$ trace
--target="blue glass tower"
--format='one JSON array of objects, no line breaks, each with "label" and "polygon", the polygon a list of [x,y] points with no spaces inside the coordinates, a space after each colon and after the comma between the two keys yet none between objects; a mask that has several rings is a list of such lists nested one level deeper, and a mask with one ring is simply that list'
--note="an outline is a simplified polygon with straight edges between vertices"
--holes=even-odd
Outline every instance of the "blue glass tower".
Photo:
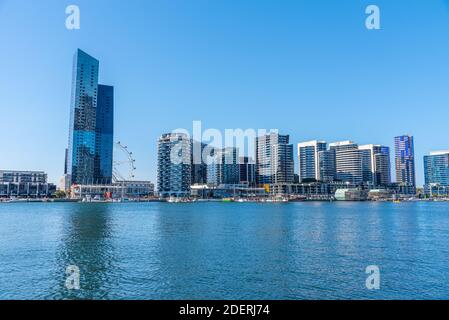
[{"label": "blue glass tower", "polygon": [[113,122],[114,108],[114,89],[112,86],[98,85],[98,96],[96,118],[96,171],[94,180],[102,184],[110,184],[112,180],[113,152],[113,136],[114,126]]},{"label": "blue glass tower", "polygon": [[413,136],[404,135],[402,136],[395,137],[395,153],[396,175],[396,182],[403,185],[409,185],[415,187],[416,185],[415,165],[414,148],[414,141]]},{"label": "blue glass tower", "polygon": [[78,48],[74,56],[72,86],[70,121],[67,167],[67,172],[72,184],[89,184],[110,183],[112,175],[113,119],[113,87],[98,86],[99,61]]},{"label": "blue glass tower", "polygon": [[438,152],[433,152],[428,156],[424,156],[425,192],[428,194],[442,193],[442,190],[447,195],[449,191],[449,151],[442,151]]}]

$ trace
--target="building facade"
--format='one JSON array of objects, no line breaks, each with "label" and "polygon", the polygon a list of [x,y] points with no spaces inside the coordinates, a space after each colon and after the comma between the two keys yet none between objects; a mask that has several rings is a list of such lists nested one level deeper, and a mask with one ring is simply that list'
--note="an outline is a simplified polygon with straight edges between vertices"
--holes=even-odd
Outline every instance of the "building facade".
[{"label": "building facade", "polygon": [[238,161],[239,157],[239,153],[237,148],[225,148],[223,149],[215,149],[213,157],[211,163],[207,167],[207,183],[212,185],[231,184],[239,184],[240,180],[239,162]]},{"label": "building facade", "polygon": [[56,190],[56,185],[47,182],[47,175],[45,172],[37,171],[24,171],[4,170],[0,170],[0,197],[5,198],[15,197],[34,198],[49,197],[53,195]]},{"label": "building facade", "polygon": [[86,53],[78,49],[74,57],[73,68],[72,88],[67,168],[67,172],[72,184],[93,184],[110,183],[112,176],[113,125],[113,88],[108,86],[102,86],[98,84],[99,68],[99,61]]},{"label": "building facade", "polygon": [[435,152],[430,153],[430,155],[424,156],[424,166],[425,184],[424,188],[426,195],[433,196],[449,195],[449,150],[445,151],[441,151]]},{"label": "building facade", "polygon": [[72,185],[70,194],[72,199],[95,199],[101,200],[128,199],[132,200],[148,198],[154,196],[154,184],[149,181],[120,181],[105,185]]},{"label": "building facade", "polygon": [[327,150],[327,143],[323,141],[318,141],[314,141],[304,142],[298,144],[298,166],[299,178],[300,182],[311,180],[319,181],[321,178],[319,153]]},{"label": "building facade", "polygon": [[240,157],[239,165],[240,177],[240,183],[247,184],[251,186],[255,185],[256,183],[256,172],[255,163],[252,157]]},{"label": "building facade", "polygon": [[391,174],[390,151],[389,147],[379,145],[370,144],[366,145],[359,146],[359,150],[361,150],[362,156],[362,168],[363,182],[373,186],[385,186],[391,184]]},{"label": "building facade", "polygon": [[330,144],[330,149],[335,152],[336,176],[337,180],[353,184],[359,184],[363,182],[362,159],[362,154],[360,149],[359,151],[358,145],[351,141],[343,141]]},{"label": "building facade", "polygon": [[191,156],[192,163],[191,166],[191,185],[195,185],[198,184],[202,185],[207,183],[207,151],[210,155],[213,149],[210,148],[207,144],[200,142],[196,141],[192,139],[191,142],[191,149],[192,147]]},{"label": "building facade", "polygon": [[414,140],[413,136],[407,135],[395,137],[395,155],[396,177],[396,183],[406,185],[416,186],[415,164],[414,147]]},{"label": "building facade", "polygon": [[114,129],[114,86],[98,85],[98,98],[96,114],[96,167],[94,181],[103,184],[112,184],[113,159]]},{"label": "building facade", "polygon": [[324,150],[326,151],[322,151],[318,152],[319,179],[318,180],[322,182],[332,182],[336,180],[336,157],[335,150]]},{"label": "building facade", "polygon": [[191,165],[191,140],[186,134],[176,133],[167,133],[169,134],[164,134],[159,138],[158,145],[157,181],[157,189],[159,196],[164,198],[169,197],[187,197],[190,195],[191,177],[192,172]]},{"label": "building facade", "polygon": [[293,183],[294,179],[294,168],[293,145],[289,143],[289,135],[281,135],[277,133],[270,133],[256,138],[256,180],[259,185],[267,184],[288,183]]}]

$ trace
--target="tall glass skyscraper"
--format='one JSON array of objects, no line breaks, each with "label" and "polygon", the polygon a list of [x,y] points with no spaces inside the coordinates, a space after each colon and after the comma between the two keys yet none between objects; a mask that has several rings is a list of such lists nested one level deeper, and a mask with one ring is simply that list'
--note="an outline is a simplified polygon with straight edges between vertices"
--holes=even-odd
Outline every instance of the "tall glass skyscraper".
[{"label": "tall glass skyscraper", "polygon": [[93,184],[110,183],[112,179],[113,122],[113,88],[108,86],[102,86],[98,84],[99,66],[99,61],[78,48],[74,56],[72,86],[69,136],[67,166],[67,173],[72,184]]},{"label": "tall glass skyscraper", "polygon": [[114,89],[112,86],[98,85],[98,100],[96,114],[96,163],[95,180],[103,184],[108,184],[112,183],[113,160],[114,126],[113,120],[114,114]]},{"label": "tall glass skyscraper", "polygon": [[400,184],[407,185],[416,186],[415,166],[414,149],[414,141],[413,136],[405,135],[401,136],[395,137],[395,154],[396,176],[396,182]]}]

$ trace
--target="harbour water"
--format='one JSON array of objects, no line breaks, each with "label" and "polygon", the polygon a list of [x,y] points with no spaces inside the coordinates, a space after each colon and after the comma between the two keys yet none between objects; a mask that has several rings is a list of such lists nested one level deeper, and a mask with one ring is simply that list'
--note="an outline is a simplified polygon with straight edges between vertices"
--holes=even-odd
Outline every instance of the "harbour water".
[{"label": "harbour water", "polygon": [[[395,203],[305,202],[272,204],[250,203],[194,203],[180,204],[158,203],[20,203],[0,204],[0,299],[449,299],[449,204],[425,202],[393,204]],[[367,276],[364,269],[372,264],[380,268],[380,290],[368,290],[365,284]],[[66,286],[66,267],[76,265],[80,270],[80,290],[69,290]]]}]

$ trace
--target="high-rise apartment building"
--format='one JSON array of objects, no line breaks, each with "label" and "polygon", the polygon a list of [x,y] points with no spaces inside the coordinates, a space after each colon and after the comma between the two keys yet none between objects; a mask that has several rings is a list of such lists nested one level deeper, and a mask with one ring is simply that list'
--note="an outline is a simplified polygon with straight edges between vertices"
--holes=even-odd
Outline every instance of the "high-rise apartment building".
[{"label": "high-rise apartment building", "polygon": [[158,145],[157,181],[157,188],[158,192],[161,197],[186,197],[190,195],[191,177],[192,172],[191,167],[192,160],[191,159],[191,141],[188,135],[180,133],[168,133],[163,135],[159,138]]},{"label": "high-rise apartment building", "polygon": [[449,150],[445,151],[431,152],[430,155],[424,156],[424,165],[425,187],[425,192],[428,194],[435,194],[440,193],[449,194]]},{"label": "high-rise apartment building", "polygon": [[335,181],[336,177],[336,155],[335,150],[323,150],[325,151],[319,151],[318,154],[319,179],[317,180],[324,182],[331,182]]},{"label": "high-rise apartment building", "polygon": [[330,144],[330,149],[335,152],[336,168],[336,179],[341,181],[350,183],[355,184],[359,184],[363,182],[362,159],[362,153],[360,149],[359,151],[358,145],[351,141],[343,141]]},{"label": "high-rise apartment building", "polygon": [[113,160],[114,128],[114,89],[112,86],[98,85],[98,98],[96,114],[96,164],[95,179],[102,184],[108,184],[112,183]]},{"label": "high-rise apartment building", "polygon": [[359,146],[359,150],[361,150],[362,156],[362,169],[363,181],[373,186],[383,186],[387,185],[391,183],[391,174],[390,151],[389,147],[379,145],[369,144],[367,145]]},{"label": "high-rise apartment building", "polygon": [[414,149],[414,141],[413,136],[407,135],[395,137],[395,154],[396,176],[396,182],[400,184],[407,185],[416,186],[415,164]]},{"label": "high-rise apartment building", "polygon": [[207,176],[207,180],[208,184],[216,185],[225,184],[238,184],[240,181],[240,175],[238,159],[239,160],[238,149],[229,147],[222,149],[215,149],[214,152],[213,158],[210,164],[208,164]]},{"label": "high-rise apartment building", "polygon": [[256,138],[256,179],[258,184],[273,184],[294,183],[294,168],[293,145],[289,143],[289,135],[282,135],[273,132],[266,135],[262,136]]},{"label": "high-rise apartment building", "polygon": [[208,145],[198,141],[192,139],[191,144],[192,151],[191,152],[191,158],[192,162],[191,171],[192,169],[191,176],[191,185],[200,184],[207,184],[207,159],[205,158],[207,155],[207,150],[212,150]]},{"label": "high-rise apartment building", "polygon": [[72,86],[70,121],[67,166],[67,173],[72,184],[95,184],[110,183],[112,178],[113,128],[113,88],[109,86],[102,86],[98,84],[99,68],[99,61],[86,53],[78,49],[74,56]]},{"label": "high-rise apartment building", "polygon": [[250,185],[255,185],[256,181],[255,165],[254,160],[250,157],[240,157],[239,167],[240,169],[240,183],[246,183]]},{"label": "high-rise apartment building", "polygon": [[[327,143],[323,141],[318,141],[314,140],[314,141],[303,142],[298,144],[298,152],[299,178],[300,182],[304,182],[306,180],[314,180],[318,181],[321,180],[320,164],[320,158],[319,153],[327,150]],[[324,160],[323,157],[321,160]]]}]

